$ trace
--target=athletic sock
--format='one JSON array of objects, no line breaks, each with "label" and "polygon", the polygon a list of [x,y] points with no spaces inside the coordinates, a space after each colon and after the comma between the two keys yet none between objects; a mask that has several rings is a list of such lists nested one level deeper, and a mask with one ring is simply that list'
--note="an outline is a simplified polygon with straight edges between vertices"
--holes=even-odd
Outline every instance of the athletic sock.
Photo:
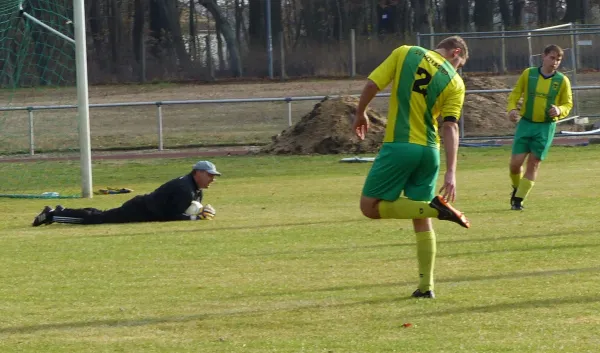
[{"label": "athletic sock", "polygon": [[522,178],[522,174],[520,173],[516,174],[510,173],[510,177],[512,184],[513,188],[518,189],[520,182]]},{"label": "athletic sock", "polygon": [[519,186],[515,195],[516,198],[520,198],[524,201],[529,193],[533,187],[535,183],[535,182],[530,180],[526,178],[522,178]]},{"label": "athletic sock", "polygon": [[434,218],[438,216],[438,211],[435,209],[429,206],[429,202],[411,200],[401,196],[400,198],[392,202],[383,200],[379,202],[379,209],[380,217],[384,219],[415,219]]},{"label": "athletic sock", "polygon": [[417,253],[419,276],[419,290],[423,293],[430,290],[433,290],[434,286],[433,280],[434,278],[433,271],[434,273],[434,268],[436,252],[436,239],[434,231],[430,231],[420,232],[416,232]]}]

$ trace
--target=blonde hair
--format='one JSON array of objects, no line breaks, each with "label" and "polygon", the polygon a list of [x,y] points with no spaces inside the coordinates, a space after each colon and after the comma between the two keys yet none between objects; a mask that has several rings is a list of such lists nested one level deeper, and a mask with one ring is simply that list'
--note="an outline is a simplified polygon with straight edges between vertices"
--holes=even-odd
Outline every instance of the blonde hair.
[{"label": "blonde hair", "polygon": [[461,49],[460,57],[464,58],[466,61],[469,57],[468,46],[463,38],[459,36],[451,36],[444,39],[438,43],[436,49],[444,49],[450,51],[456,49]]}]

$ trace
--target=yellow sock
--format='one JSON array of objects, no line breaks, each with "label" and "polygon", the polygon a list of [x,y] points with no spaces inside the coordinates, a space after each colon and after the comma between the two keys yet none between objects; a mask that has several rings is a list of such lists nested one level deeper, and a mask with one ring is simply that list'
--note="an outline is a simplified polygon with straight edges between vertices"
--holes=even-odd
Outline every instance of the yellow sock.
[{"label": "yellow sock", "polygon": [[522,180],[522,175],[521,173],[517,174],[510,173],[510,180],[511,178],[512,185],[514,188],[518,188],[520,184],[521,178]]},{"label": "yellow sock", "polygon": [[423,201],[414,201],[401,196],[400,198],[392,202],[383,200],[379,202],[379,212],[382,219],[415,219],[434,218],[438,216],[438,211],[435,209],[429,206],[429,202]]},{"label": "yellow sock", "polygon": [[526,178],[522,178],[519,186],[515,195],[515,197],[521,198],[521,199],[525,200],[527,196],[533,187],[535,183],[535,182],[530,180]]},{"label": "yellow sock", "polygon": [[421,292],[425,292],[429,290],[433,290],[434,286],[433,280],[434,278],[433,271],[434,273],[434,268],[436,252],[436,239],[434,230],[416,233],[417,250],[417,254],[419,274],[419,289]]}]

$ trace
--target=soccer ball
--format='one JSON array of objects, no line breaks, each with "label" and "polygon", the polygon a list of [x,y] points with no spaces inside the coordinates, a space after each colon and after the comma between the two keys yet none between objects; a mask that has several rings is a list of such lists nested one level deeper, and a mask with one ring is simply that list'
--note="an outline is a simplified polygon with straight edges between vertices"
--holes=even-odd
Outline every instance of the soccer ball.
[{"label": "soccer ball", "polygon": [[196,201],[192,201],[190,206],[185,210],[185,214],[191,216],[195,216],[199,215],[203,208],[203,206],[200,202]]}]

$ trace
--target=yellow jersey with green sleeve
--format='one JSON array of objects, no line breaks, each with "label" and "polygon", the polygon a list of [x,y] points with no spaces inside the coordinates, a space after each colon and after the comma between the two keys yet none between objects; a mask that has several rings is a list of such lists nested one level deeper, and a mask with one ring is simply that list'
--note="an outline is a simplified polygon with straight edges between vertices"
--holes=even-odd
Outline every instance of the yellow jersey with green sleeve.
[{"label": "yellow jersey with green sleeve", "polygon": [[383,142],[403,142],[439,148],[440,141],[438,133],[438,127],[437,118],[441,115],[445,120],[458,121],[460,117],[465,95],[465,84],[454,68],[445,58],[438,53],[418,46],[405,46],[396,49],[367,77],[376,84],[380,90],[385,88],[392,81],[387,124]]},{"label": "yellow jersey with green sleeve", "polygon": [[[507,111],[515,110],[522,95],[523,101],[520,110],[520,114],[523,119],[533,122],[553,122],[565,118],[569,113],[573,106],[573,101],[571,87],[569,79],[564,74],[557,72],[547,77],[542,75],[540,67],[531,67],[523,71],[518,80],[508,99]],[[560,108],[560,116],[552,118],[548,115],[548,111],[553,104]]]}]

